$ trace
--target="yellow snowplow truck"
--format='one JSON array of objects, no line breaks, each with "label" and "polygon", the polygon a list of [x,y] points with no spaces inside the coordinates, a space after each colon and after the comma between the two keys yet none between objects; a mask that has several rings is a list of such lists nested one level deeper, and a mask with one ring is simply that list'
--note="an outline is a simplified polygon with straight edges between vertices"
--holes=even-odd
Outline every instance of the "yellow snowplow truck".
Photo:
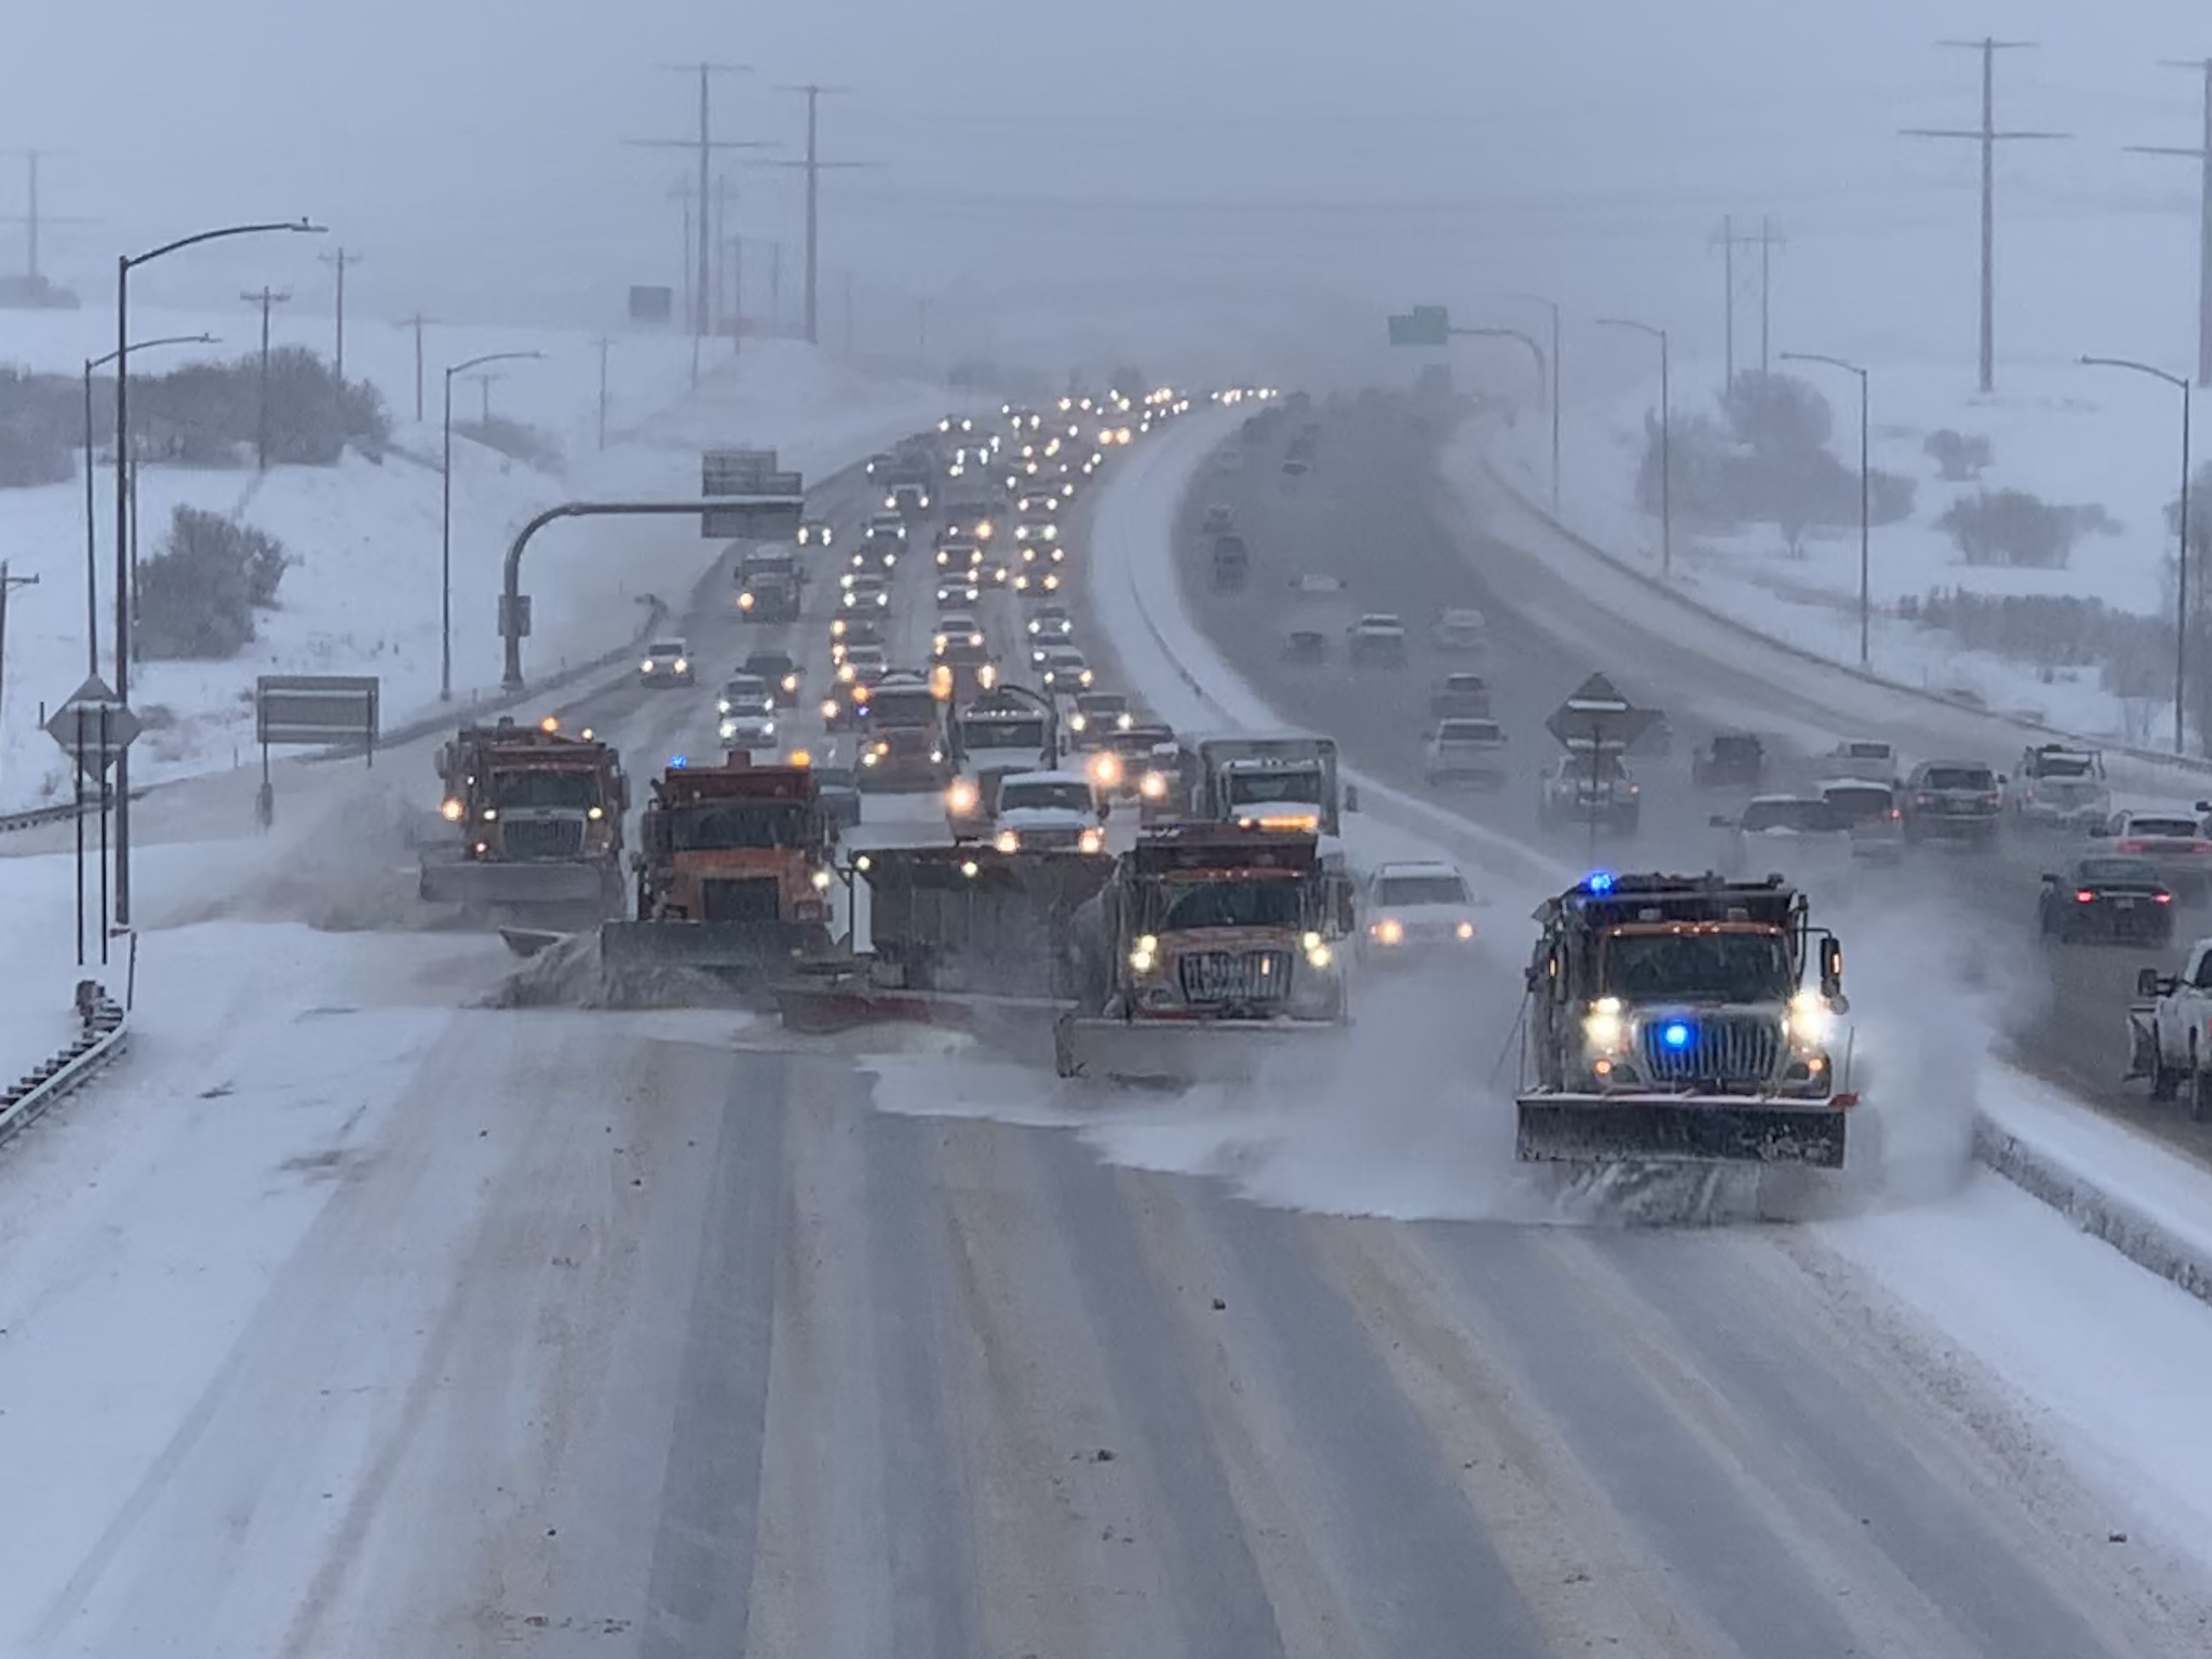
[{"label": "yellow snowplow truck", "polygon": [[1529,968],[1523,1087],[1517,1098],[1517,1156],[1522,1162],[1781,1164],[1841,1168],[1854,1095],[1835,1053],[1837,1018],[1849,1011],[1842,988],[1842,950],[1832,934],[1811,926],[1806,898],[1778,878],[1734,883],[1716,876],[1597,874],[1538,908],[1540,934]]},{"label": "yellow snowplow truck", "polygon": [[1116,863],[1112,879],[1076,919],[1073,938],[1079,1009],[1058,1024],[1055,1059],[1061,1076],[1169,1084],[1255,1080],[1273,1055],[1307,1067],[1333,1053],[1349,1029],[1346,988],[1338,947],[1353,931],[1350,879],[1324,863],[1317,835],[1218,823],[1189,823],[1149,829]]},{"label": "yellow snowplow truck", "polygon": [[441,817],[451,831],[422,848],[418,891],[425,902],[457,904],[469,915],[549,927],[590,926],[623,912],[623,817],[628,803],[627,781],[614,749],[589,734],[565,735],[554,720],[527,726],[502,716],[492,724],[464,726],[438,752],[435,764],[442,784]]}]

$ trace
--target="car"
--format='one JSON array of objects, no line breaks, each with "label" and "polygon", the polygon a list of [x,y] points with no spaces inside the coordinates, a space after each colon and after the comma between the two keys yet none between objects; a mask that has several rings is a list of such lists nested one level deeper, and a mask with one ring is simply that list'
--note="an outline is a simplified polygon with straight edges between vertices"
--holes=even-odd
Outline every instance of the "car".
[{"label": "car", "polygon": [[1395,614],[1376,612],[1364,614],[1349,627],[1351,660],[1355,665],[1365,662],[1401,666],[1407,659],[1406,631],[1401,619]]},{"label": "car", "polygon": [[1444,611],[1431,628],[1431,644],[1438,652],[1464,653],[1480,651],[1486,642],[1487,627],[1484,612],[1472,608],[1453,608]]},{"label": "car", "polygon": [[1200,528],[1201,534],[1212,535],[1226,534],[1234,529],[1235,523],[1234,513],[1227,503],[1215,502],[1206,507],[1201,519]]},{"label": "car", "polygon": [[1057,514],[1065,500],[1056,485],[1048,485],[1039,481],[1033,481],[1023,488],[1016,498],[1014,505],[1018,515],[1017,537],[1020,538],[1020,520],[1047,518]]},{"label": "car", "polygon": [[971,573],[977,585],[985,589],[1003,589],[1011,586],[1012,570],[1005,561],[987,558],[975,565]]},{"label": "car", "polygon": [[1492,714],[1490,688],[1480,674],[1456,672],[1446,675],[1431,695],[1429,712],[1433,718],[1487,718]]},{"label": "car", "polygon": [[718,715],[726,716],[739,714],[773,714],[777,706],[771,684],[756,674],[742,672],[732,676],[724,683],[717,696],[715,706]]},{"label": "car", "polygon": [[1894,747],[1886,740],[1869,738],[1851,738],[1839,742],[1826,760],[1824,769],[1832,776],[1863,778],[1876,781],[1892,781],[1900,775]]},{"label": "car", "polygon": [[828,520],[809,520],[801,522],[793,538],[799,547],[827,547],[832,544],[834,538],[834,527]]},{"label": "car", "polygon": [[756,676],[766,683],[778,708],[795,708],[801,695],[804,675],[801,667],[788,653],[781,650],[761,650],[750,653],[740,665],[742,673]]},{"label": "car", "polygon": [[863,534],[868,538],[894,538],[902,542],[908,538],[908,530],[905,519],[896,514],[886,512],[871,514],[866,522]]},{"label": "car", "polygon": [[1497,720],[1489,718],[1455,717],[1442,720],[1425,739],[1425,775],[1431,785],[1470,783],[1495,787],[1505,782],[1508,738]]},{"label": "car", "polygon": [[1622,759],[1612,754],[1583,751],[1565,755],[1544,773],[1539,787],[1538,813],[1540,823],[1547,828],[1589,823],[1632,833],[1640,823],[1640,791]]},{"label": "car", "polygon": [[934,601],[939,610],[975,604],[979,599],[983,590],[970,573],[964,574],[940,574],[934,584]]},{"label": "car", "polygon": [[1328,636],[1319,629],[1304,629],[1291,631],[1286,635],[1282,653],[1284,661],[1305,665],[1318,665],[1327,662],[1328,656]]},{"label": "car", "polygon": [[948,505],[945,510],[945,528],[956,535],[979,543],[988,543],[998,534],[1003,513],[1001,508],[981,499],[972,497]]},{"label": "car", "polygon": [[2207,838],[2202,817],[2168,811],[2123,810],[2099,827],[2095,839],[2110,844],[2097,850],[2150,858],[2166,887],[2182,902],[2194,902],[2212,895],[2212,838]]},{"label": "car", "polygon": [[1072,851],[1096,854],[1104,852],[1107,807],[1089,778],[1083,774],[1061,769],[1007,774],[1000,782],[992,840],[998,851],[1010,854],[1020,851]]},{"label": "car", "polygon": [[848,648],[861,645],[881,646],[885,642],[881,623],[875,617],[857,615],[848,617],[841,616],[830,623],[832,664],[842,664]]},{"label": "car", "polygon": [[2107,818],[2113,809],[2100,751],[2063,744],[2045,744],[2025,749],[2009,793],[2009,803],[2017,822],[2025,828],[2079,831]]},{"label": "car", "polygon": [[640,678],[642,684],[664,687],[691,684],[694,672],[687,645],[681,638],[667,637],[650,642],[641,662]]},{"label": "car", "polygon": [[1366,919],[1354,946],[1358,960],[1376,966],[1431,962],[1439,955],[1471,960],[1479,933],[1476,900],[1459,867],[1443,860],[1407,860],[1380,863],[1367,878],[1358,901],[1358,914]]},{"label": "car", "polygon": [[1057,603],[1044,603],[1032,611],[1024,623],[1024,632],[1033,642],[1065,642],[1072,640],[1075,632],[1073,617],[1064,605]]},{"label": "car", "polygon": [[848,564],[852,570],[888,572],[895,568],[906,547],[903,538],[872,534],[861,540],[849,556]]},{"label": "car", "polygon": [[1754,795],[1740,817],[1711,816],[1710,824],[1727,832],[1719,861],[1719,872],[1731,878],[1755,878],[1778,872],[1800,884],[1840,876],[1849,869],[1852,849],[1850,825],[1823,796],[1778,794]]},{"label": "car", "polygon": [[1012,584],[1018,595],[1030,600],[1041,599],[1060,592],[1062,586],[1062,574],[1059,569],[1047,567],[1040,568],[1024,568],[1015,574]]},{"label": "car", "polygon": [[1895,783],[1855,778],[1835,778],[1816,784],[1814,790],[1845,823],[1850,833],[1852,856],[1864,863],[1894,863],[1903,854],[1902,811]]},{"label": "car", "polygon": [[886,670],[888,657],[886,647],[879,641],[848,641],[837,659],[836,678],[840,684],[872,684],[871,677],[878,678]]},{"label": "car", "polygon": [[718,716],[717,734],[723,750],[754,751],[778,746],[778,722],[775,713],[739,708]]},{"label": "car", "polygon": [[1039,677],[1046,689],[1056,696],[1073,697],[1079,691],[1091,689],[1096,676],[1081,651],[1063,645],[1049,647],[1038,666],[1041,672]]},{"label": "car", "polygon": [[1757,787],[1764,779],[1766,756],[1761,740],[1754,734],[1740,732],[1719,732],[1692,756],[1692,783],[1703,787]]},{"label": "car", "polygon": [[2173,894],[2162,880],[2157,863],[2147,857],[2093,851],[2069,860],[2060,871],[2043,873],[2038,900],[2039,930],[2042,935],[2065,944],[2092,940],[2161,947],[2170,945],[2173,933]]},{"label": "car", "polygon": [[931,661],[958,666],[975,666],[988,659],[988,645],[984,631],[973,617],[956,611],[939,617],[932,641]]},{"label": "car", "polygon": [[1903,820],[1905,838],[1909,844],[1936,839],[1964,840],[1978,848],[1995,844],[2002,806],[2002,777],[1981,763],[1959,760],[1930,760],[1918,763],[1906,778]]},{"label": "car", "polygon": [[1022,540],[1019,548],[1020,562],[1024,566],[1034,567],[1063,564],[1066,562],[1068,549],[1057,540],[1057,526],[1053,525],[1054,536]]},{"label": "car", "polygon": [[1121,693],[1090,690],[1079,693],[1066,723],[1078,749],[1088,750],[1103,749],[1113,732],[1132,729],[1137,723],[1126,696]]},{"label": "car", "polygon": [[981,562],[984,556],[981,544],[971,536],[963,533],[940,533],[934,548],[933,557],[936,568],[941,571],[958,571],[963,568],[972,568]]},{"label": "car", "polygon": [[1172,756],[1177,752],[1177,742],[1173,728],[1162,723],[1138,721],[1127,728],[1108,732],[1103,754],[1111,755],[1117,763],[1115,780],[1108,786],[1111,793],[1121,799],[1137,799],[1143,793],[1145,776],[1152,768],[1156,756],[1162,753]]},{"label": "car", "polygon": [[848,573],[840,602],[845,607],[854,609],[868,608],[888,609],[890,600],[889,586],[883,576],[864,573]]}]

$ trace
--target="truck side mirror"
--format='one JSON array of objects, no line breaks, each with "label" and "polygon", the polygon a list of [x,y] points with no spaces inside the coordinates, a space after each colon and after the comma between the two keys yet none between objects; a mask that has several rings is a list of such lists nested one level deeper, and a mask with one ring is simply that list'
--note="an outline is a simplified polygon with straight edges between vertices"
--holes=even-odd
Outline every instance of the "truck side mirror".
[{"label": "truck side mirror", "polygon": [[1357,786],[1346,786],[1343,792],[1343,801],[1344,810],[1352,812],[1360,811],[1359,793]]},{"label": "truck side mirror", "polygon": [[1735,827],[1735,821],[1723,815],[1715,814],[1709,817],[1709,826],[1717,829],[1731,829]]},{"label": "truck side mirror", "polygon": [[2194,802],[2194,810],[2201,813],[2212,813],[2212,800],[2200,800]]},{"label": "truck side mirror", "polygon": [[2136,994],[2139,999],[2153,1000],[2160,994],[2160,975],[2155,967],[2145,967],[2138,970],[2136,983]]},{"label": "truck side mirror", "polygon": [[1833,1006],[1842,995],[1842,949],[1839,942],[1832,937],[1823,937],[1820,946],[1820,989],[1823,996]]}]

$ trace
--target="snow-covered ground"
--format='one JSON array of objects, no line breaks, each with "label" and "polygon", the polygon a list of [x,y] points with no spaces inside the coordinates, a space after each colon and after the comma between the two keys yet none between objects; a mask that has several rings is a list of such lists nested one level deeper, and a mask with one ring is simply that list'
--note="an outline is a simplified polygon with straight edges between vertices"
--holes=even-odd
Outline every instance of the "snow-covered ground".
[{"label": "snow-covered ground", "polygon": [[[2196,1406],[2212,1350],[2212,1309],[2135,1265],[1990,1171],[1936,1171],[1932,1164],[1959,1158],[1960,1142],[1924,1112],[1887,1124],[1884,1186],[1893,1200],[1856,1218],[1814,1227],[1809,1248],[1831,1249],[1863,1270],[1921,1326],[1917,1336],[1946,1364],[1961,1360],[2135,1512],[2156,1515],[2176,1538],[2212,1537],[2212,1440],[2203,1433]],[[1174,517],[1200,459],[1234,422],[1201,416],[1139,455],[1101,507],[1093,544],[1101,570],[1097,616],[1124,669],[1146,686],[1148,700],[1176,725],[1276,725],[1281,723],[1224,663],[1180,605],[1170,549]],[[2078,1111],[1990,1057],[1929,1088],[1960,1097],[2091,1183],[2106,1183],[2185,1238],[2197,1237],[2212,1207],[2212,1174],[2148,1146],[2124,1127]],[[1489,868],[1502,884],[1575,874],[1444,810],[1358,777],[1364,811],[1346,829],[1352,859],[1454,855]],[[1391,1195],[1363,1200],[1379,1213],[1526,1216],[1506,1182],[1471,1193],[1464,1179],[1438,1184],[1425,1158],[1397,1172]],[[1210,1170],[1224,1149],[1171,1128],[1139,1148],[1155,1165]]]},{"label": "snow-covered ground", "polygon": [[[2178,394],[2143,376],[2073,364],[2006,364],[1996,393],[1977,395],[1970,364],[1869,363],[1871,456],[1875,469],[1911,479],[1916,486],[1911,518],[1872,529],[1868,585],[1875,609],[1869,662],[1877,676],[1939,693],[1965,690],[1992,707],[2091,735],[2158,745],[2169,730],[2171,701],[2125,702],[2102,684],[2096,667],[2040,670],[1987,652],[1961,650],[1951,634],[1899,618],[1897,605],[1942,589],[1986,596],[2066,595],[2098,599],[2114,610],[2153,616],[2170,601],[2173,542],[2165,516],[2180,481]],[[1794,555],[1777,526],[1759,523],[1718,535],[1676,520],[1673,583],[1684,596],[1796,647],[1850,665],[1858,663],[1859,541],[1856,522],[1814,529]],[[1656,417],[1656,380],[1578,398],[1571,381],[1562,411],[1560,521],[1577,534],[1656,575],[1662,567],[1659,523],[1635,498],[1647,416]],[[1939,520],[1954,501],[1980,489],[2020,489],[2054,505],[2103,507],[2113,525],[2081,535],[2064,568],[2044,570],[1965,562]],[[1549,423],[1540,410],[1524,404],[1502,434],[1468,433],[1452,460],[1455,475],[1473,483],[1491,459],[1529,501],[1549,507]],[[1856,471],[1858,404],[1854,378],[1816,365],[1775,364],[1818,387],[1834,412],[1831,451]],[[1948,483],[1923,447],[1930,434],[1947,429],[1989,441],[1991,463],[1972,481]],[[1717,417],[1722,365],[1693,361],[1675,363],[1671,395],[1677,420],[1693,411]]]},{"label": "snow-covered ground", "polygon": [[[566,469],[554,475],[458,438],[453,472],[453,621],[455,694],[465,702],[499,684],[496,599],[504,548],[520,522],[551,503],[597,495],[696,495],[699,450],[710,446],[769,446],[811,476],[838,466],[941,414],[951,395],[937,387],[872,379],[795,342],[708,344],[697,392],[692,392],[690,342],[659,336],[617,337],[609,351],[610,447],[597,448],[598,349],[589,335],[550,331],[429,329],[425,422],[415,422],[413,331],[363,317],[349,325],[347,374],[378,386],[394,419],[394,450],[380,464],[349,453],[337,466],[218,472],[146,466],[139,484],[142,558],[155,553],[178,504],[232,514],[280,538],[296,559],[253,644],[226,663],[149,663],[134,669],[132,701],[149,726],[132,757],[136,781],[249,759],[251,685],[261,672],[378,674],[386,724],[397,724],[434,701],[440,676],[441,366],[495,351],[541,351],[542,359],[497,364],[493,412],[541,428],[561,445]],[[14,576],[40,579],[12,595],[0,696],[0,806],[44,804],[67,787],[66,769],[36,717],[69,696],[86,674],[84,501],[82,482],[0,493],[0,533]],[[535,602],[527,660],[542,671],[613,648],[642,626],[647,596],[683,597],[708,552],[693,524],[585,520],[544,532],[532,546],[524,580]],[[0,313],[0,363],[74,374],[86,356],[109,349],[97,313]],[[216,333],[223,343],[156,353],[162,368],[198,355],[236,356],[251,331],[235,317],[135,311],[137,337]],[[112,498],[105,469],[96,473],[102,672],[112,672]],[[289,330],[280,313],[276,341],[328,350],[328,321],[308,319]],[[478,413],[477,389],[465,379],[454,385],[457,421]]]}]

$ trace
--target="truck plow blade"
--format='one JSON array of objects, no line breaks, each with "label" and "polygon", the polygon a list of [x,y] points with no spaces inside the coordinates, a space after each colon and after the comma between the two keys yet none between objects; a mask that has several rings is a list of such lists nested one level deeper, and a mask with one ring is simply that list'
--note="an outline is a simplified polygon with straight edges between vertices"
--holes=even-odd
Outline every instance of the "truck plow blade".
[{"label": "truck plow blade", "polygon": [[471,908],[597,903],[608,890],[608,879],[600,866],[585,863],[482,863],[467,860],[425,858],[421,867],[420,894],[427,902],[455,903]]},{"label": "truck plow blade", "polygon": [[1067,1017],[1054,1026],[1055,1066],[1060,1076],[1162,1085],[1261,1082],[1279,1076],[1286,1084],[1323,1070],[1346,1044],[1349,1026],[1320,1020],[1142,1020]]},{"label": "truck plow blade", "polygon": [[601,959],[608,968],[682,968],[750,975],[787,972],[797,963],[829,952],[827,929],[818,925],[757,921],[730,922],[608,921],[600,927]]},{"label": "truck plow blade", "polygon": [[1723,1096],[1544,1094],[1517,1099],[1516,1155],[1521,1162],[1589,1163],[1653,1161],[1698,1164],[1796,1164],[1838,1170],[1844,1164],[1848,1109],[1829,1102],[1783,1102]]}]

